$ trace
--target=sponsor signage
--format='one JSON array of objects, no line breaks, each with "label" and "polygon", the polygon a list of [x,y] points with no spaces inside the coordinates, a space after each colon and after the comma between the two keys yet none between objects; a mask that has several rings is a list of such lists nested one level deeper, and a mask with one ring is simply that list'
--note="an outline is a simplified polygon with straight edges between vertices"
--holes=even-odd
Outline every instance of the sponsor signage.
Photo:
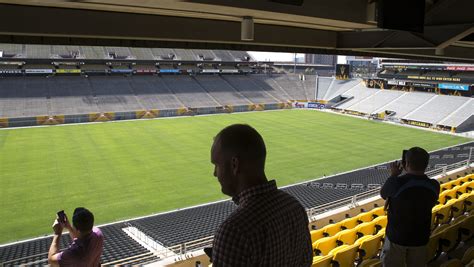
[{"label": "sponsor signage", "polygon": [[104,69],[100,70],[83,70],[84,73],[92,74],[96,73],[94,74],[99,74],[99,73],[101,74],[106,73],[106,70]]},{"label": "sponsor signage", "polygon": [[217,69],[204,69],[203,68],[202,73],[218,73],[221,71]]},{"label": "sponsor signage", "polygon": [[156,69],[137,69],[136,72],[139,73],[156,73]]},{"label": "sponsor signage", "polygon": [[398,82],[393,80],[389,80],[388,79],[387,84],[392,85],[398,85]]},{"label": "sponsor signage", "polygon": [[30,74],[49,74],[53,73],[53,70],[51,69],[27,69],[26,68],[25,73]]},{"label": "sponsor signage", "polygon": [[113,69],[112,68],[111,73],[132,73],[132,70],[130,69]]},{"label": "sponsor signage", "polygon": [[425,83],[418,83],[414,82],[410,84],[413,86],[420,87],[432,88],[436,86],[435,84]]},{"label": "sponsor signage", "polygon": [[56,73],[61,74],[80,74],[81,72],[81,70],[79,69],[58,69],[57,68]]},{"label": "sponsor signage", "polygon": [[18,69],[0,69],[0,74],[21,74],[22,72],[22,70]]},{"label": "sponsor signage", "polygon": [[240,72],[236,69],[222,69],[221,72],[224,73],[237,73]]},{"label": "sponsor signage", "polygon": [[414,76],[408,75],[407,78],[410,79],[420,80],[437,81],[441,81],[456,82],[460,82],[461,80],[460,78],[444,77],[426,76]]},{"label": "sponsor signage", "polygon": [[0,51],[0,57],[3,57],[3,51]]},{"label": "sponsor signage", "polygon": [[456,90],[465,91],[469,91],[469,85],[457,84],[447,84],[441,83],[437,86],[441,89]]},{"label": "sponsor signage", "polygon": [[446,67],[446,70],[463,71],[474,71],[474,66],[450,66]]},{"label": "sponsor signage", "polygon": [[161,69],[157,72],[162,73],[178,73],[181,71],[177,69]]},{"label": "sponsor signage", "polygon": [[314,102],[308,102],[307,107],[307,108],[318,109],[323,109],[325,108],[325,104],[318,103]]}]

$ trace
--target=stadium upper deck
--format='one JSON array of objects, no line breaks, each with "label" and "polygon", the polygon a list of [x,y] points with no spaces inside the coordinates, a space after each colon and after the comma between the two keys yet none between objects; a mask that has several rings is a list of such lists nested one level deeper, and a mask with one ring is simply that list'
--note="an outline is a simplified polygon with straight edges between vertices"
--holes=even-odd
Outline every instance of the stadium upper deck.
[{"label": "stadium upper deck", "polygon": [[211,61],[234,62],[249,62],[254,60],[247,52],[243,51],[189,49],[154,48],[118,47],[88,46],[73,46],[18,44],[0,44],[0,61],[15,61],[21,59],[48,59],[63,60],[67,59],[88,60],[129,60],[139,61],[143,60],[150,61]]}]

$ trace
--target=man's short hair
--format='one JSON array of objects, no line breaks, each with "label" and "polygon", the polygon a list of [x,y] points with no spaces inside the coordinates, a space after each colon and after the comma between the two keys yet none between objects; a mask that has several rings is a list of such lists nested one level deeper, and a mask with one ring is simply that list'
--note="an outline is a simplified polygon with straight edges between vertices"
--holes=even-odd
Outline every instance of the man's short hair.
[{"label": "man's short hair", "polygon": [[429,155],[427,151],[419,147],[412,147],[407,151],[406,156],[406,161],[409,163],[411,168],[416,171],[425,171],[428,165],[429,161]]},{"label": "man's short hair", "polygon": [[94,222],[94,216],[90,211],[85,208],[81,207],[77,207],[74,211],[72,219],[73,225],[76,229],[82,232],[87,232],[92,230]]},{"label": "man's short hair", "polygon": [[266,147],[262,137],[255,129],[248,125],[244,124],[234,124],[227,127],[220,131],[216,137],[216,141],[219,142],[221,151],[225,154],[231,153],[235,155],[243,160],[250,160],[264,165],[266,156]]}]

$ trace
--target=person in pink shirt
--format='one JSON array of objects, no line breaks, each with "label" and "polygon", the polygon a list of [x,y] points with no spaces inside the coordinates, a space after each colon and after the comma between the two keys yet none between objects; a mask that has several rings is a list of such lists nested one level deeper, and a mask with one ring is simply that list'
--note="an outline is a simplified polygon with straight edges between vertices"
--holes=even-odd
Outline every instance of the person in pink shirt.
[{"label": "person in pink shirt", "polygon": [[[62,218],[58,217],[53,224],[53,232],[54,230],[53,240],[48,255],[48,261],[51,266],[73,266],[77,267],[88,266],[100,266],[100,259],[103,249],[104,238],[99,228],[93,227],[94,221],[94,216],[89,210],[79,207],[74,210],[72,221],[72,227],[65,213]],[[62,251],[59,251],[61,235],[64,227],[67,229],[73,241],[68,248]]]}]

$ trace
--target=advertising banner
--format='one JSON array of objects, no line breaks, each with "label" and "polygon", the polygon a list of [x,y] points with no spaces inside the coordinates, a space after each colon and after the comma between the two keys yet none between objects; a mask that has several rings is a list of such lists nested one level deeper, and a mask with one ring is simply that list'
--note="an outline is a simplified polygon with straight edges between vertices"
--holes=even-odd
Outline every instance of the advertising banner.
[{"label": "advertising banner", "polygon": [[441,83],[437,86],[441,89],[456,90],[465,91],[469,91],[469,85],[457,84],[444,84]]},{"label": "advertising banner", "polygon": [[22,74],[22,70],[18,69],[0,69],[0,74]]},{"label": "advertising banner", "polygon": [[325,108],[325,104],[318,103],[314,102],[308,102],[307,104],[307,108],[318,109],[323,109]]},{"label": "advertising banner", "polygon": [[136,73],[143,74],[152,74],[157,72],[157,70],[155,69],[138,69],[137,68]]},{"label": "advertising banner", "polygon": [[79,69],[57,69],[56,72],[58,74],[80,74],[81,72],[81,70]]},{"label": "advertising banner", "polygon": [[49,74],[53,73],[53,70],[51,69],[26,69],[25,72],[27,74]]},{"label": "advertising banner", "polygon": [[389,80],[388,79],[387,84],[392,85],[398,85],[398,82],[393,80]]},{"label": "advertising banner", "polygon": [[204,69],[200,72],[205,73],[218,73],[221,71],[217,69]]},{"label": "advertising banner", "polygon": [[447,77],[429,76],[421,76],[409,75],[408,74],[407,79],[421,80],[434,81],[439,81],[456,82],[461,82],[461,78],[451,77]]},{"label": "advertising banner", "polygon": [[474,71],[474,66],[450,66],[446,67],[446,70],[463,71]]},{"label": "advertising banner", "polygon": [[177,69],[161,69],[157,71],[160,73],[178,73],[181,71]]},{"label": "advertising banner", "polygon": [[240,71],[236,69],[222,69],[221,72],[224,73],[237,73]]},{"label": "advertising banner", "polygon": [[83,70],[84,73],[89,74],[103,74],[107,72],[105,69],[100,70],[98,69],[94,70],[93,69],[89,70]]},{"label": "advertising banner", "polygon": [[126,73],[132,73],[132,70],[130,69],[113,69],[112,68],[111,73],[119,73],[121,74]]},{"label": "advertising banner", "polygon": [[433,88],[437,86],[435,84],[427,83],[421,83],[413,82],[409,84],[413,85],[411,86],[420,87]]}]

